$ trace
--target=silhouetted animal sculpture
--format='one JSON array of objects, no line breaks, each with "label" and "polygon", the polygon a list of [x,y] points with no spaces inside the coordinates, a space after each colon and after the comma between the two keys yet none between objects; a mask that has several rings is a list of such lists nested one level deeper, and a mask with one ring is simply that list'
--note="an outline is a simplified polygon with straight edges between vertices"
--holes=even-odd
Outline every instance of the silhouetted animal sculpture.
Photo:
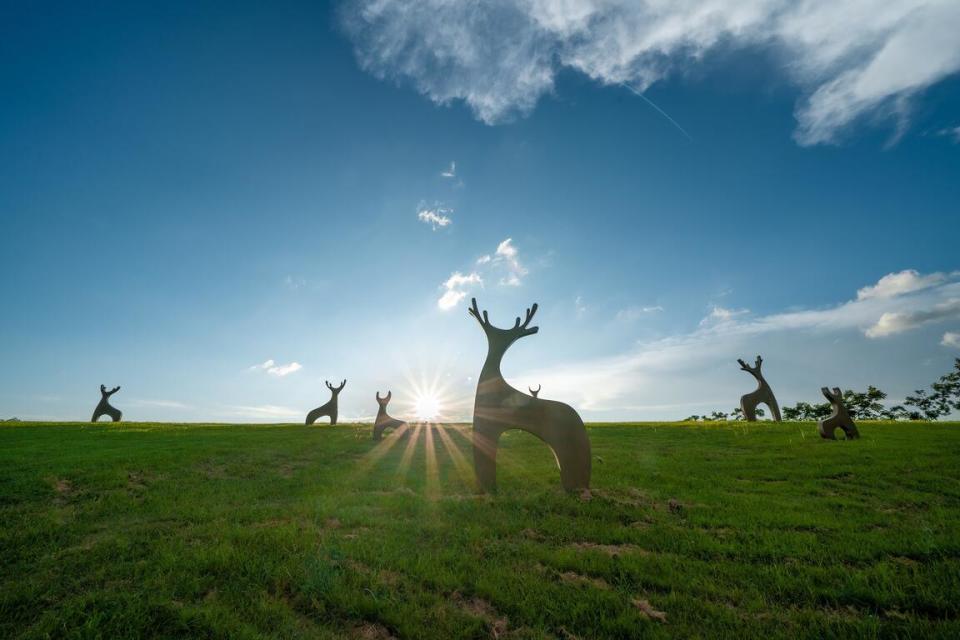
[{"label": "silhouetted animal sculpture", "polygon": [[376,399],[379,405],[378,413],[375,420],[373,434],[373,440],[377,441],[382,439],[383,432],[387,429],[397,429],[408,424],[406,422],[393,418],[387,414],[386,408],[392,397],[392,392],[389,390],[385,398],[380,398],[378,390],[376,393]]},{"label": "silhouetted animal sculpture", "polygon": [[323,405],[310,411],[307,416],[305,422],[306,425],[311,425],[319,418],[325,416],[330,417],[330,425],[336,425],[338,416],[338,396],[346,384],[346,379],[344,379],[339,387],[334,387],[327,381],[325,381],[326,387],[331,390],[332,395],[331,399]]},{"label": "silhouetted animal sculpture", "polygon": [[534,398],[538,398],[538,395],[541,389],[542,389],[542,385],[538,385],[538,387],[535,391],[532,387],[528,387],[529,390],[531,394]]},{"label": "silhouetted animal sculpture", "polygon": [[115,393],[120,390],[120,385],[108,391],[102,383],[100,389],[102,396],[100,401],[94,411],[92,417],[91,422],[96,422],[104,415],[108,415],[113,422],[121,422],[122,412],[109,404],[109,398]]},{"label": "silhouetted animal sculpture", "polygon": [[859,438],[859,433],[843,402],[843,394],[839,388],[833,388],[832,392],[828,387],[822,387],[821,391],[824,396],[832,405],[832,414],[828,417],[818,421],[818,430],[823,439],[836,439],[835,430],[840,427],[846,435],[846,439],[850,440]]},{"label": "silhouetted animal sculpture", "polygon": [[513,428],[522,429],[540,438],[550,446],[558,463],[563,487],[567,490],[589,488],[591,473],[591,447],[587,432],[580,417],[574,409],[563,403],[531,397],[513,388],[504,380],[500,368],[503,355],[513,342],[520,338],[537,333],[539,327],[528,327],[538,308],[537,303],[528,309],[523,323],[517,318],[514,327],[507,329],[498,328],[490,324],[486,310],[481,313],[474,298],[469,313],[477,319],[488,340],[488,352],[478,382],[474,408],[473,445],[475,469],[480,488],[486,491],[496,491],[496,457],[499,438],[504,431]]},{"label": "silhouetted animal sculpture", "polygon": [[743,395],[740,402],[742,411],[746,420],[751,422],[756,421],[756,407],[760,404],[766,404],[770,410],[775,421],[781,422],[781,413],[776,399],[770,387],[761,373],[762,359],[758,354],[755,361],[755,366],[751,367],[741,359],[737,360],[743,370],[754,376],[758,383],[758,388],[753,392]]}]

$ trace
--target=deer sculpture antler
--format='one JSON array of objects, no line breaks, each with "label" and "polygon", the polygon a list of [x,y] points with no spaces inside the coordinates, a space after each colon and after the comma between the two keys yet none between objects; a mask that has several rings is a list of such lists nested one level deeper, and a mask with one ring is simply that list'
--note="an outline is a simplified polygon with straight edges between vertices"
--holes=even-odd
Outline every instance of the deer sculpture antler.
[{"label": "deer sculpture antler", "polygon": [[537,386],[539,387],[535,391],[532,387],[528,387],[529,390],[531,394],[534,398],[538,398],[539,393],[542,388],[542,384]]},{"label": "deer sculpture antler", "polygon": [[534,303],[531,307],[526,309],[524,321],[521,323],[520,317],[516,318],[515,325],[509,329],[503,329],[496,327],[490,323],[487,310],[481,311],[478,307],[476,299],[472,297],[472,305],[468,309],[468,313],[474,317],[478,321],[485,331],[490,330],[511,334],[515,334],[519,337],[535,334],[539,328],[535,327],[528,328],[538,308],[538,304]]}]

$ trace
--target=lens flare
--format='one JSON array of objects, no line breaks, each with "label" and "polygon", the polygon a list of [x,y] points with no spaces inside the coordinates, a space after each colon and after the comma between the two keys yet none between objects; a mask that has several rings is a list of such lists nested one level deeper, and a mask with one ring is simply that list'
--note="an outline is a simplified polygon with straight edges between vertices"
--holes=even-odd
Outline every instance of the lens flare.
[{"label": "lens flare", "polygon": [[421,395],[416,398],[414,406],[414,411],[418,420],[427,422],[435,420],[441,413],[441,403],[437,397],[430,395]]}]

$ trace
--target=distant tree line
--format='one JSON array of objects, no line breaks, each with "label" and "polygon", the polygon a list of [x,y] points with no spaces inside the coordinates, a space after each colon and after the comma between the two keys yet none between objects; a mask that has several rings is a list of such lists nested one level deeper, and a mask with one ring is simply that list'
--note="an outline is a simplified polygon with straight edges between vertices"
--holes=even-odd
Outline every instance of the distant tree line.
[{"label": "distant tree line", "polygon": [[[871,385],[863,392],[848,390],[843,393],[844,404],[853,420],[934,420],[960,410],[960,358],[956,358],[953,371],[940,377],[938,381],[931,384],[929,390],[919,389],[907,396],[903,404],[886,408],[882,401],[888,396],[885,392]],[[829,402],[813,404],[799,401],[796,405],[782,407],[783,420],[796,421],[818,420],[830,416],[831,406]],[[742,409],[736,408],[729,413],[714,411],[707,415],[691,415],[685,421],[712,421],[743,420]],[[764,416],[763,409],[757,408],[757,416]]]}]

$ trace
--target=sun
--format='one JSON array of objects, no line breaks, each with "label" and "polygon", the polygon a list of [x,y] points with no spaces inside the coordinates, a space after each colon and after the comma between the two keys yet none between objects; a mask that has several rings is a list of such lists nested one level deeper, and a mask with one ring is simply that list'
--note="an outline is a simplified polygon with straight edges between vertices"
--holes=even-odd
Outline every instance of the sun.
[{"label": "sun", "polygon": [[440,402],[435,396],[429,395],[421,395],[416,398],[414,408],[414,412],[419,420],[424,421],[430,421],[435,419],[440,413],[441,409]]}]

